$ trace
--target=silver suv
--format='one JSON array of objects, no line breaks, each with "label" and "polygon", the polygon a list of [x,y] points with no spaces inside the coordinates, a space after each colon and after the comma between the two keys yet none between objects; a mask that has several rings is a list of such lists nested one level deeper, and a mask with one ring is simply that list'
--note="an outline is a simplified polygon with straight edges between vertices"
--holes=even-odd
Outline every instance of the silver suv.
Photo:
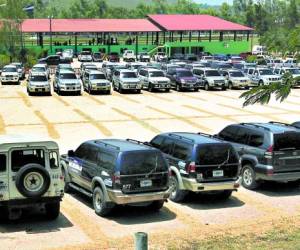
[{"label": "silver suv", "polygon": [[114,89],[114,90],[118,90],[121,93],[125,92],[123,91],[126,90],[133,90],[137,92],[137,93],[141,93],[142,86],[140,81],[135,72],[131,70],[119,69],[121,70],[115,70],[113,74],[112,84]]},{"label": "silver suv", "polygon": [[143,88],[146,88],[151,92],[155,90],[164,90],[167,92],[169,92],[171,87],[171,83],[169,78],[166,77],[164,72],[161,70],[156,69],[152,68],[144,68],[139,70],[139,77],[143,86]]},{"label": "silver suv", "polygon": [[105,75],[102,71],[90,70],[92,71],[86,70],[83,76],[83,88],[90,94],[97,91],[102,92],[106,94],[110,94],[111,92],[111,85],[110,81],[107,80]]},{"label": "silver suv", "polygon": [[220,74],[218,70],[210,68],[196,68],[194,69],[193,70],[193,74],[199,79],[199,83],[200,87],[202,87],[206,90],[214,89],[217,88],[221,88],[222,90],[226,90],[227,88],[226,81],[225,77]]},{"label": "silver suv", "polygon": [[27,88],[27,92],[30,96],[31,95],[34,93],[44,93],[50,95],[51,95],[51,89],[50,82],[46,75],[47,74],[39,73],[31,73],[29,76],[28,81]]},{"label": "silver suv", "polygon": [[68,70],[61,70],[58,72],[56,72],[54,81],[53,85],[54,91],[55,91],[59,94],[61,94],[63,92],[71,92],[81,95],[81,80],[77,78],[76,74],[72,71]]},{"label": "silver suv", "polygon": [[250,78],[246,76],[245,75],[244,73],[239,70],[233,69],[230,69],[226,70],[221,70],[220,72],[225,78],[227,82],[227,85],[229,89],[238,88],[242,88],[249,89],[250,84],[251,86]]},{"label": "silver suv", "polygon": [[56,219],[60,211],[60,202],[64,194],[64,183],[59,158],[59,149],[56,142],[44,140],[33,140],[32,137],[6,136],[0,136],[0,142],[0,216],[4,219],[17,219],[21,216],[24,209],[29,209],[33,207],[44,208],[49,219]]}]

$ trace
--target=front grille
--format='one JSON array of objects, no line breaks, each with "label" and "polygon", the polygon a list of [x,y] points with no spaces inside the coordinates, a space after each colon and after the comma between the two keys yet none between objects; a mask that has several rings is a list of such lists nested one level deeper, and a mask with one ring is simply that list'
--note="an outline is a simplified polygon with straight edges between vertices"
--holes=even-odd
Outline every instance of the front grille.
[{"label": "front grille", "polygon": [[97,83],[97,86],[106,86],[106,83]]},{"label": "front grille", "polygon": [[214,80],[214,83],[224,83],[224,81],[222,80]]}]

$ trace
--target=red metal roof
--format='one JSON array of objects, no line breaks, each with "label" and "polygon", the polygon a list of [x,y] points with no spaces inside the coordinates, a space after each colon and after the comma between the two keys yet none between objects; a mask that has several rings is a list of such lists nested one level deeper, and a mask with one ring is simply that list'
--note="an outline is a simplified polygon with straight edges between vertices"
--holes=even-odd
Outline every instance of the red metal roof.
[{"label": "red metal roof", "polygon": [[[52,19],[52,32],[156,32],[161,30],[156,26],[146,19]],[[23,32],[50,32],[50,19],[28,19],[23,21],[21,28]]]},{"label": "red metal roof", "polygon": [[245,26],[222,19],[218,17],[207,15],[188,15],[180,14],[168,15],[160,14],[158,15],[148,15],[149,19],[155,24],[164,29],[168,31],[206,31],[210,30],[223,31],[250,31],[254,29]]}]

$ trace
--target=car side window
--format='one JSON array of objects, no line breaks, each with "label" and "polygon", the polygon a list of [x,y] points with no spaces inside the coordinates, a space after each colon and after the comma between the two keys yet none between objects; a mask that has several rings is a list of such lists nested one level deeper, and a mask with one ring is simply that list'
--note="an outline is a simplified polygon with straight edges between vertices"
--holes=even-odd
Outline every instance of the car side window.
[{"label": "car side window", "polygon": [[264,135],[260,133],[251,132],[249,138],[249,146],[258,147],[263,145],[264,139]]},{"label": "car side window", "polygon": [[83,144],[79,146],[75,152],[75,156],[81,159],[84,159],[88,149],[86,144]]},{"label": "car side window", "polygon": [[249,72],[249,74],[253,74],[253,69],[250,69]]},{"label": "car side window", "polygon": [[99,151],[97,147],[89,145],[87,147],[87,152],[84,158],[87,161],[93,163],[97,163],[97,159],[98,151]]},{"label": "car side window", "polygon": [[58,155],[56,151],[53,151],[49,153],[49,158],[50,168],[52,169],[56,169],[60,166],[59,165]]},{"label": "car side window", "polygon": [[0,172],[5,172],[6,170],[6,166],[7,162],[6,159],[6,155],[4,154],[0,154]]},{"label": "car side window", "polygon": [[249,130],[244,128],[240,128],[236,133],[234,140],[234,142],[241,144],[247,144],[249,135]]},{"label": "car side window", "polygon": [[192,145],[188,144],[189,143],[178,142],[174,144],[173,157],[186,161],[190,159],[192,149]]},{"label": "car side window", "polygon": [[172,140],[167,138],[167,139],[164,140],[161,145],[160,149],[163,153],[168,154],[170,154],[172,152],[173,142]]},{"label": "car side window", "polygon": [[109,170],[113,170],[115,166],[116,159],[116,155],[115,154],[102,151],[100,152],[98,152],[98,162],[100,167]]},{"label": "car side window", "polygon": [[153,147],[160,149],[161,145],[163,141],[164,137],[160,136],[156,136],[150,143]]},{"label": "car side window", "polygon": [[230,141],[234,141],[235,139],[235,135],[238,129],[237,127],[233,126],[228,126],[219,133],[219,137],[223,139],[224,140]]}]

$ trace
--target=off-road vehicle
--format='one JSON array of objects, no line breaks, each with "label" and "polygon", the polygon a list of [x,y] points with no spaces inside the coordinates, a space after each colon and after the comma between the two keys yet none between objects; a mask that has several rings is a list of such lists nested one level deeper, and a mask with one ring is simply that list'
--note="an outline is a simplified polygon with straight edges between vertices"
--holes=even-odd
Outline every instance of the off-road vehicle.
[{"label": "off-road vehicle", "polygon": [[226,90],[227,88],[225,77],[221,75],[218,71],[218,70],[210,68],[195,68],[194,70],[193,68],[193,73],[199,80],[199,85],[205,89],[206,90],[214,89],[217,88],[221,88],[222,90]]},{"label": "off-road vehicle", "polygon": [[135,62],[136,58],[135,54],[133,50],[126,50],[123,54],[123,61],[126,62]]},{"label": "off-road vehicle", "polygon": [[118,69],[114,71],[113,76],[112,83],[114,90],[118,90],[120,92],[118,93],[123,93],[125,90],[130,91],[136,91],[137,93],[141,93],[142,87],[141,81],[140,80],[135,72],[131,70],[125,69]]},{"label": "off-road vehicle", "polygon": [[249,189],[254,189],[263,181],[291,182],[300,180],[300,131],[291,125],[273,122],[268,123],[245,123],[229,125],[225,128],[216,136],[221,139],[231,143],[241,157],[242,171],[241,170],[243,186]]},{"label": "off-road vehicle", "polygon": [[270,69],[266,68],[259,68],[255,69],[251,77],[252,84],[259,86],[267,85],[278,82],[281,82],[281,76],[275,75]]},{"label": "off-road vehicle", "polygon": [[154,148],[133,140],[104,139],[102,140],[92,140],[82,143],[75,152],[71,150],[67,155],[62,155],[61,157],[64,175],[66,180],[65,191],[71,188],[80,192],[89,197],[93,197],[93,204],[96,214],[103,216],[108,215],[115,205],[143,203],[152,209],[159,210],[170,195],[168,165],[160,151]]},{"label": "off-road vehicle", "polygon": [[2,84],[9,83],[14,83],[18,84],[20,83],[20,79],[17,67],[14,65],[8,65],[4,67],[3,67],[1,75],[1,82]]},{"label": "off-road vehicle", "polygon": [[28,95],[32,95],[34,93],[43,93],[49,95],[51,95],[51,88],[50,81],[44,73],[30,73],[29,78],[28,76],[27,91]]},{"label": "off-road vehicle", "polygon": [[169,79],[167,78],[162,70],[151,68],[143,68],[139,70],[139,77],[141,81],[143,88],[149,89],[147,90],[151,92],[153,92],[155,90],[164,90],[167,92],[169,92],[171,87],[171,84]]},{"label": "off-road vehicle", "polygon": [[198,91],[199,89],[198,79],[194,76],[190,70],[182,68],[170,68],[167,72],[166,76],[170,79],[171,83],[171,86],[177,90],[178,92],[184,90],[191,90]]},{"label": "off-road vehicle", "polygon": [[60,210],[60,202],[64,194],[64,183],[59,160],[59,149],[57,144],[52,141],[41,140],[17,136],[7,136],[0,136],[0,217],[4,218],[16,219],[20,217],[24,209],[29,209],[33,207],[37,207],[45,209],[48,219],[54,219],[58,217]]},{"label": "off-road vehicle", "polygon": [[60,96],[60,94],[68,92],[69,93],[76,93],[77,95],[81,95],[81,80],[79,79],[78,78],[74,72],[75,71],[65,70],[59,70],[61,71],[55,73],[55,76],[53,84],[53,88]]},{"label": "off-road vehicle", "polygon": [[150,143],[150,145],[162,151],[169,164],[171,176],[170,179],[170,184],[172,191],[170,198],[172,201],[179,202],[183,200],[189,191],[196,192],[207,192],[214,193],[221,198],[225,199],[231,196],[233,190],[237,190],[240,184],[239,174],[240,170],[240,165],[238,156],[234,148],[229,143],[225,143],[217,139],[210,135],[199,133],[200,134],[179,132],[180,133],[164,133],[156,136]]},{"label": "off-road vehicle", "polygon": [[242,71],[235,69],[229,69],[227,70],[220,70],[221,76],[222,74],[225,78],[227,82],[227,85],[229,89],[238,88],[242,88],[249,89],[250,84],[251,86],[250,78],[247,77]]},{"label": "off-road vehicle", "polygon": [[83,88],[90,94],[97,91],[97,92],[101,92],[106,94],[110,94],[111,92],[111,84],[106,78],[104,73],[100,71],[94,70],[86,70],[83,76]]}]

